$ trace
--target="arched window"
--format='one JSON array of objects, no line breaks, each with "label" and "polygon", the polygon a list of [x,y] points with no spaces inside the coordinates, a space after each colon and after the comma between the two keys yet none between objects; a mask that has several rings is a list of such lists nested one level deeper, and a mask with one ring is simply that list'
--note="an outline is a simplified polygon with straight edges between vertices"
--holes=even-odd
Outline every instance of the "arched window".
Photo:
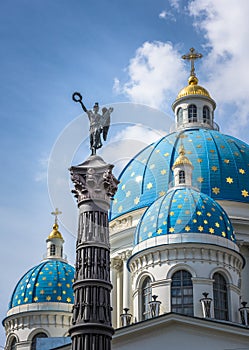
[{"label": "arched window", "polygon": [[182,108],[179,108],[177,111],[177,123],[178,125],[183,123],[183,112]]},{"label": "arched window", "polygon": [[179,313],[192,316],[193,314],[193,291],[192,278],[191,274],[187,271],[183,270],[180,270],[173,274],[172,278],[171,289],[171,311],[177,313]]},{"label": "arched window", "polygon": [[47,338],[47,335],[45,333],[39,332],[41,333],[37,333],[32,339],[31,348],[31,350],[36,350],[37,346],[36,348],[36,343],[38,338]]},{"label": "arched window", "polygon": [[179,184],[185,184],[185,171],[181,170],[179,172]]},{"label": "arched window", "polygon": [[56,255],[55,254],[56,249],[55,244],[51,244],[50,249],[50,255],[52,256]]},{"label": "arched window", "polygon": [[188,109],[188,119],[189,123],[193,122],[197,122],[197,107],[193,104],[189,106]]},{"label": "arched window", "polygon": [[152,298],[151,281],[150,277],[146,277],[142,284],[142,318],[143,320],[148,319],[150,315],[149,306],[149,302],[150,302]]},{"label": "arched window", "polygon": [[210,111],[208,107],[206,106],[204,106],[203,109],[203,123],[211,124],[210,123]]},{"label": "arched window", "polygon": [[8,349],[12,350],[16,350],[16,347],[17,341],[15,337],[11,340],[10,344],[10,348]]},{"label": "arched window", "polygon": [[225,279],[222,274],[218,273],[215,273],[213,277],[214,281],[213,287],[214,307],[214,315],[216,319],[224,320],[228,320],[228,301],[227,284]]}]

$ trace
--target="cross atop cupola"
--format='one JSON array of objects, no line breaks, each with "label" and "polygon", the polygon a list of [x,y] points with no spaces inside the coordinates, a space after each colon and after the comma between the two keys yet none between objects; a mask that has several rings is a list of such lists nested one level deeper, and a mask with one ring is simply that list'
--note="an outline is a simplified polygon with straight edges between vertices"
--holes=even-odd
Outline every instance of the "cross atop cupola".
[{"label": "cross atop cupola", "polygon": [[182,56],[182,59],[187,60],[189,60],[191,63],[191,70],[190,74],[191,76],[195,76],[195,72],[194,61],[198,59],[203,57],[204,56],[200,53],[196,52],[194,48],[190,48],[189,53]]}]

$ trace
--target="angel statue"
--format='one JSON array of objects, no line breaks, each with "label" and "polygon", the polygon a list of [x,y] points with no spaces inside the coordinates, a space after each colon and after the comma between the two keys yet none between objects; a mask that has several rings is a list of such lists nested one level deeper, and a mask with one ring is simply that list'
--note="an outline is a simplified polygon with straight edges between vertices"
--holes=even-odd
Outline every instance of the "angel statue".
[{"label": "angel statue", "polygon": [[102,147],[101,133],[104,141],[106,141],[109,128],[110,124],[110,114],[112,113],[113,109],[111,106],[109,109],[105,108],[106,107],[102,108],[102,115],[99,114],[99,104],[96,102],[93,107],[93,111],[86,108],[82,101],[82,96],[80,93],[76,92],[72,95],[73,100],[80,103],[85,113],[87,113],[90,123],[90,148],[92,152],[92,155],[96,155],[96,149],[98,149]]}]

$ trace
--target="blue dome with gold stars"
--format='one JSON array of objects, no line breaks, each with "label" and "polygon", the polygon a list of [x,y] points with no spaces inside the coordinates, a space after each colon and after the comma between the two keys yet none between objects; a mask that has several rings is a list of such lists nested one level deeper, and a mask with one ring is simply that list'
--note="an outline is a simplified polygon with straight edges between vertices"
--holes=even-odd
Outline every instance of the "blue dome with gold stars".
[{"label": "blue dome with gold stars", "polygon": [[[134,244],[136,245],[151,238],[162,236],[178,234],[190,234],[194,233],[205,234],[222,237],[223,238],[235,242],[235,238],[232,225],[227,215],[220,205],[207,195],[200,192],[190,187],[178,187],[169,190],[167,194],[161,197],[152,204],[144,213],[137,227],[134,238]],[[165,238],[164,243],[170,243]]]},{"label": "blue dome with gold stars", "polygon": [[74,267],[65,262],[51,259],[52,260],[45,260],[38,265],[32,268],[20,279],[15,288],[9,304],[9,309],[13,308],[13,307],[31,303],[52,302],[68,303],[72,304],[74,300],[72,284],[73,284],[74,274]]},{"label": "blue dome with gold stars", "polygon": [[173,181],[172,167],[177,157],[180,145],[184,146],[187,156],[193,165],[193,186],[198,188],[202,192],[216,200],[225,200],[249,203],[249,183],[248,179],[249,171],[249,145],[241,141],[234,137],[222,134],[218,131],[196,127],[194,128],[175,132],[168,135],[142,150],[135,158],[130,161],[121,174],[119,178],[120,184],[112,205],[110,216],[111,220],[130,211],[150,206],[155,200],[166,193]]}]

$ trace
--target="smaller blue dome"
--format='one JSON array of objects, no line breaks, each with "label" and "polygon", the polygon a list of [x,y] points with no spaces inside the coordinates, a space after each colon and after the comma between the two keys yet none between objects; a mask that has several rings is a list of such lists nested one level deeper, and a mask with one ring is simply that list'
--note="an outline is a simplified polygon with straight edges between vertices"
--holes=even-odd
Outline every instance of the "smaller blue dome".
[{"label": "smaller blue dome", "polygon": [[47,260],[32,268],[20,279],[15,288],[9,304],[9,309],[18,306],[30,303],[53,302],[70,303],[74,303],[74,298],[72,285],[74,280],[74,267],[65,262],[50,259],[52,260]]},{"label": "smaller blue dome", "polygon": [[182,187],[180,188],[174,188],[154,202],[144,213],[136,230],[135,235],[134,244],[136,245],[151,238],[170,234],[189,233],[198,233],[219,236],[232,241],[235,242],[235,238],[232,225],[227,215],[219,204],[207,195],[191,188]]}]

